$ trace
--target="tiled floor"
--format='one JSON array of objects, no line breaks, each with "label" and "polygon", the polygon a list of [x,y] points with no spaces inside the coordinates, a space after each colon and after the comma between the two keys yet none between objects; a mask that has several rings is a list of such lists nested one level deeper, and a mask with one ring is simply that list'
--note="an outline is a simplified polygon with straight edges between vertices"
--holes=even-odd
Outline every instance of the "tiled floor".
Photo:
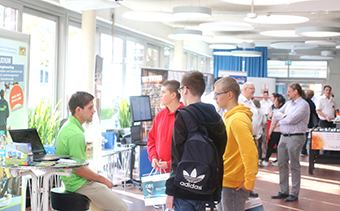
[{"label": "tiled floor", "polygon": [[[308,157],[302,157],[301,160],[302,170],[301,189],[298,202],[284,202],[283,199],[271,199],[271,195],[276,194],[279,190],[279,184],[278,186],[279,179],[278,168],[270,165],[267,167],[259,167],[259,172],[257,176],[257,180],[255,186],[254,191],[260,194],[265,211],[324,211],[335,211],[340,210],[340,165],[336,165],[316,164],[315,167],[314,174],[310,175],[308,172]],[[125,192],[121,187],[114,188],[114,191],[124,199],[128,205],[128,211],[155,211],[156,209],[151,206],[146,207],[144,204],[142,192],[136,187],[131,185],[127,187]]]}]

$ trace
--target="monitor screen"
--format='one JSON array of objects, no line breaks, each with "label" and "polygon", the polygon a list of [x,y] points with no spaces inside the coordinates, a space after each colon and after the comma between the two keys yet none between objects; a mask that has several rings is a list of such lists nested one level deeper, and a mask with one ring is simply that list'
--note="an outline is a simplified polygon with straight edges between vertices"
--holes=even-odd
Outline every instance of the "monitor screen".
[{"label": "monitor screen", "polygon": [[149,96],[145,95],[141,96],[130,96],[130,108],[132,120],[132,122],[150,121],[152,120],[151,109],[150,100]]},{"label": "monitor screen", "polygon": [[142,141],[142,128],[141,124],[139,125],[131,126],[131,142],[134,143],[134,142],[138,142]]}]

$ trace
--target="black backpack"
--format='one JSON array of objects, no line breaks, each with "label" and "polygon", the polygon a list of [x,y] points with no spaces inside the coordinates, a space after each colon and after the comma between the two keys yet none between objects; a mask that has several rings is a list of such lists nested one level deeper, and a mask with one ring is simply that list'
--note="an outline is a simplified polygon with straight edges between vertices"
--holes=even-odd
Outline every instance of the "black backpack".
[{"label": "black backpack", "polygon": [[207,129],[198,123],[199,121],[194,111],[187,107],[178,110],[182,117],[186,126],[188,133],[187,139],[184,145],[184,150],[180,161],[177,166],[177,172],[175,176],[174,183],[177,187],[197,194],[210,195],[211,201],[220,201],[221,197],[222,182],[221,173],[222,169],[220,169],[221,163],[217,149],[213,142],[213,140],[209,138]]}]

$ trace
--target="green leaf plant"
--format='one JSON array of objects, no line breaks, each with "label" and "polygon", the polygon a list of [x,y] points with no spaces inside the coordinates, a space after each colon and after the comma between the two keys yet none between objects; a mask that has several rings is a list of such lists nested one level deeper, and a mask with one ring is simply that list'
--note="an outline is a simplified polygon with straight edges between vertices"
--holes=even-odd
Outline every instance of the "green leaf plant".
[{"label": "green leaf plant", "polygon": [[60,119],[59,118],[60,112],[57,108],[60,102],[60,99],[53,110],[51,108],[51,104],[50,100],[45,100],[41,99],[39,104],[34,108],[30,110],[28,118],[28,128],[36,128],[41,139],[44,145],[47,145],[54,146],[56,138],[59,132]]},{"label": "green leaf plant", "polygon": [[131,119],[130,108],[127,100],[125,99],[124,99],[119,102],[121,103],[117,105],[118,111],[116,114],[120,125],[120,128],[123,128],[130,127]]}]

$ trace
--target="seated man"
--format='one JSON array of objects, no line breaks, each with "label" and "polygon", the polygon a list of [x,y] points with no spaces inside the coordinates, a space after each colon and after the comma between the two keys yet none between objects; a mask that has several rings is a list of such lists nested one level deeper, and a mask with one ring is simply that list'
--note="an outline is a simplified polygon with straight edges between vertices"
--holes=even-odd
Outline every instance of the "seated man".
[{"label": "seated man", "polygon": [[[72,115],[69,119],[63,126],[59,133],[57,140],[57,147],[56,154],[66,155],[70,155],[74,158],[87,159],[86,145],[85,141],[84,130],[82,126],[83,122],[92,122],[93,114],[95,113],[93,100],[94,98],[91,94],[84,92],[77,92],[71,96],[68,104]],[[87,196],[91,201],[90,210],[97,209],[95,210],[118,211],[127,211],[127,204],[110,189],[114,186],[111,181],[104,177],[95,173],[87,167],[80,167],[82,168],[73,169],[71,177],[60,176],[63,182],[67,191],[78,193]]]}]

